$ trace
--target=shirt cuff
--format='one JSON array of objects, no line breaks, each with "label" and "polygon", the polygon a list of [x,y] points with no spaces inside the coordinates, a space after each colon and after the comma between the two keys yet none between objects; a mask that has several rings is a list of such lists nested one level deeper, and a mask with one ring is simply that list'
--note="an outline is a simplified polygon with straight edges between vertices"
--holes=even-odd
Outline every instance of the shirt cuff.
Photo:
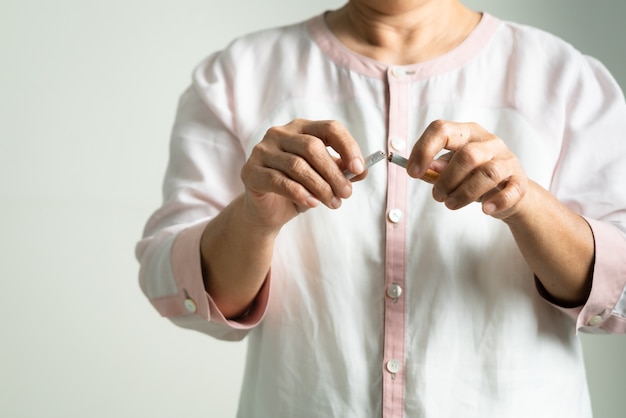
[{"label": "shirt cuff", "polygon": [[608,223],[585,218],[592,230],[595,243],[595,257],[590,295],[584,305],[578,307],[568,308],[553,304],[540,283],[536,284],[540,295],[550,303],[575,321],[577,331],[592,333],[626,333],[626,239],[620,230]]},{"label": "shirt cuff", "polygon": [[269,294],[270,275],[268,275],[252,305],[245,315],[235,320],[229,320],[224,316],[205,289],[201,266],[200,241],[208,220],[193,225],[179,232],[174,241],[170,254],[172,274],[178,289],[178,294],[152,299],[152,303],[162,316],[171,317],[196,316],[208,321],[238,330],[248,330],[259,324],[263,318],[267,309]]}]

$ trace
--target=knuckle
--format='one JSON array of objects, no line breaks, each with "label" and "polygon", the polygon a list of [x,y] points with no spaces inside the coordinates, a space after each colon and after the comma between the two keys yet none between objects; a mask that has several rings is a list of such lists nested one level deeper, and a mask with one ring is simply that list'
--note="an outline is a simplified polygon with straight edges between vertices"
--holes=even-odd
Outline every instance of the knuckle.
[{"label": "knuckle", "polygon": [[341,132],[343,131],[343,127],[340,122],[339,122],[335,120],[327,120],[323,122],[325,130],[332,134],[336,134]]},{"label": "knuckle", "polygon": [[492,133],[487,133],[485,137],[487,141],[495,141],[499,143],[500,147],[507,149],[506,145],[502,139],[498,136]]},{"label": "knuckle", "polygon": [[268,128],[265,136],[274,136],[280,133],[284,128],[281,126],[273,126],[269,128]]},{"label": "knuckle", "polygon": [[502,177],[499,169],[496,164],[492,163],[488,163],[482,165],[480,169],[481,174],[491,182],[495,185],[497,185],[502,181]]},{"label": "knuckle", "polygon": [[515,201],[519,200],[525,193],[526,191],[526,183],[520,181],[516,178],[514,178],[510,180],[509,179],[508,183],[510,190],[509,194]]},{"label": "knuckle", "polygon": [[264,151],[265,147],[260,143],[254,147],[250,156],[248,159],[243,165],[240,171],[240,177],[244,184],[252,183],[256,177],[255,173],[257,172],[260,164],[259,163],[262,159],[261,155],[266,151]]},{"label": "knuckle", "polygon": [[245,164],[247,166],[261,165],[259,164],[266,159],[268,155],[271,155],[272,151],[272,145],[267,142],[262,141],[257,144],[252,148],[251,153],[248,159]]},{"label": "knuckle", "polygon": [[480,190],[478,185],[474,182],[469,182],[462,187],[458,189],[455,193],[458,199],[458,200],[470,202],[476,200],[480,197]]},{"label": "knuckle", "polygon": [[263,139],[257,146],[264,143],[265,141],[274,139],[279,138],[285,135],[289,130],[289,125],[284,125],[286,126],[273,126],[267,129]]},{"label": "knuckle", "polygon": [[449,125],[447,121],[441,119],[437,119],[433,121],[429,125],[428,129],[432,131],[433,133],[442,135],[446,135],[449,129]]},{"label": "knuckle", "polygon": [[254,145],[254,146],[252,150],[251,155],[262,154],[266,153],[268,151],[269,147],[268,143],[263,141],[262,141]]},{"label": "knuckle", "polygon": [[326,142],[330,142],[334,145],[339,145],[346,142],[350,137],[350,135],[347,130],[341,122],[334,120],[324,121],[324,130],[327,135]]},{"label": "knuckle", "polygon": [[301,118],[295,118],[287,124],[284,126],[295,127],[300,127],[308,123],[309,121],[305,119]]},{"label": "knuckle", "polygon": [[282,195],[286,188],[286,181],[285,177],[277,172],[267,172],[263,177],[262,181],[268,185],[269,190],[274,192],[278,192]]},{"label": "knuckle", "polygon": [[240,178],[244,184],[248,184],[250,179],[254,176],[251,175],[251,168],[249,163],[245,163],[242,168],[240,172]]},{"label": "knuckle", "polygon": [[[467,125],[469,132],[473,132],[482,133],[486,132],[482,125],[476,122],[468,122]],[[492,134],[487,133],[487,135],[492,136]]]},{"label": "knuckle", "polygon": [[524,184],[516,179],[509,179],[502,185],[498,187],[502,190],[498,194],[499,206],[506,208],[512,207],[514,205],[521,199],[525,192],[525,188]]},{"label": "knuckle", "polygon": [[291,172],[299,173],[305,170],[307,165],[302,158],[301,158],[297,156],[293,155],[288,158],[286,163],[287,169]]},{"label": "knuckle", "polygon": [[469,143],[457,150],[455,156],[461,164],[467,167],[475,167],[480,164],[484,157],[482,149],[474,143]]},{"label": "knuckle", "polygon": [[311,139],[304,142],[303,146],[303,150],[306,156],[314,156],[321,151],[326,149],[326,147],[324,143],[320,140],[315,140]]}]

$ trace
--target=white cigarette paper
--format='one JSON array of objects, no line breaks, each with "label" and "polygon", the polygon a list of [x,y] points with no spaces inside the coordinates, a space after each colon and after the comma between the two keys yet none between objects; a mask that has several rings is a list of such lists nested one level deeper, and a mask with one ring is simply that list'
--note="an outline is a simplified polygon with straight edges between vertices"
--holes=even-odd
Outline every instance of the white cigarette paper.
[{"label": "white cigarette paper", "polygon": [[[379,150],[365,157],[365,168],[366,170],[375,164],[385,159],[386,157],[383,151]],[[352,173],[347,169],[343,172],[347,179],[351,179],[357,176],[357,174]]]}]

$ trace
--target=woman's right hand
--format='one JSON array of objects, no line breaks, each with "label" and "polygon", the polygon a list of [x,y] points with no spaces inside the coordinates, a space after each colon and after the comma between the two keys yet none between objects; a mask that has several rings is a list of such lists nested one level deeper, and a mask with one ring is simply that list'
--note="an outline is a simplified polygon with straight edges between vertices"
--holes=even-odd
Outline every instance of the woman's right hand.
[{"label": "woman's right hand", "polygon": [[[364,161],[358,144],[343,125],[336,121],[314,121],[298,119],[283,126],[273,127],[268,130],[261,142],[255,146],[248,160],[242,168],[241,177],[246,189],[244,198],[246,211],[251,220],[260,226],[278,229],[301,212],[317,206],[320,202],[330,208],[335,209],[341,207],[341,200],[349,197],[352,192],[351,182],[342,172],[347,169],[357,175],[352,181],[361,179],[364,171]],[[327,148],[331,148],[339,154],[339,158],[332,157]]]}]

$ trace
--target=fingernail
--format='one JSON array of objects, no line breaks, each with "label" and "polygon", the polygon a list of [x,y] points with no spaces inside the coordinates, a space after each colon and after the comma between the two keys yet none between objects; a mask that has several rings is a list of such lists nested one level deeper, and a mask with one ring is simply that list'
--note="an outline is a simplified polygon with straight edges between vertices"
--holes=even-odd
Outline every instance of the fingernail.
[{"label": "fingernail", "polygon": [[351,184],[347,184],[342,190],[341,196],[342,198],[346,198],[350,197],[352,192],[352,188]]},{"label": "fingernail", "polygon": [[492,203],[488,203],[484,205],[483,206],[483,211],[487,214],[489,215],[495,212],[496,208],[496,205]]},{"label": "fingernail", "polygon": [[365,170],[364,165],[360,158],[356,158],[352,160],[351,165],[351,169],[352,173],[356,174],[360,174]]},{"label": "fingernail", "polygon": [[444,202],[446,196],[440,193],[439,192],[436,188],[433,188],[432,194],[434,199],[439,202]]},{"label": "fingernail", "polygon": [[335,195],[331,201],[330,206],[331,208],[336,209],[340,207],[341,205],[341,200],[337,197]]},{"label": "fingernail", "polygon": [[452,197],[448,198],[445,201],[446,206],[450,209],[456,209],[458,205],[458,203],[456,199]]},{"label": "fingernail", "polygon": [[420,167],[416,164],[412,163],[414,164],[409,164],[407,167],[407,171],[408,175],[412,177],[416,177],[419,175]]},{"label": "fingernail", "polygon": [[306,203],[310,208],[314,208],[315,207],[319,204],[319,200],[314,197],[314,196],[311,195],[306,198]]}]

